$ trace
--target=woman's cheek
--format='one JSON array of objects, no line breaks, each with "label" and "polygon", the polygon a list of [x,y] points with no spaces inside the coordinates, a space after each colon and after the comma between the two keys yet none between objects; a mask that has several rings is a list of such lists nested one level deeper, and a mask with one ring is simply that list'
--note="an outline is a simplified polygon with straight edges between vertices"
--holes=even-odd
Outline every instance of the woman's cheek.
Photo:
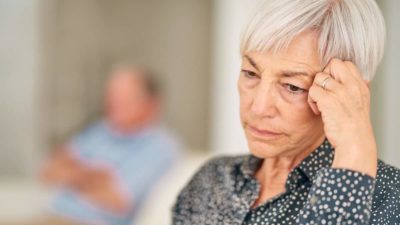
[{"label": "woman's cheek", "polygon": [[294,94],[290,93],[286,90],[282,90],[284,88],[281,88],[280,95],[281,99],[285,102],[286,107],[285,113],[288,117],[292,118],[293,122],[303,122],[308,120],[311,119],[316,116],[312,111],[309,105],[307,100],[308,98],[308,93],[306,92],[299,94]]},{"label": "woman's cheek", "polygon": [[251,90],[248,90],[244,89],[244,90],[240,92],[240,107],[242,112],[249,110],[252,102],[252,97]]},{"label": "woman's cheek", "polygon": [[286,102],[290,104],[294,104],[298,107],[303,107],[307,104],[308,106],[307,99],[307,92],[299,93],[290,93],[285,87],[281,87],[279,88],[280,92],[279,92],[282,99]]},{"label": "woman's cheek", "polygon": [[240,99],[240,103],[241,107],[244,106],[248,105],[251,103],[252,97],[254,91],[254,87],[250,85],[252,84],[248,82],[245,82],[245,80],[240,79],[238,85],[239,95]]}]

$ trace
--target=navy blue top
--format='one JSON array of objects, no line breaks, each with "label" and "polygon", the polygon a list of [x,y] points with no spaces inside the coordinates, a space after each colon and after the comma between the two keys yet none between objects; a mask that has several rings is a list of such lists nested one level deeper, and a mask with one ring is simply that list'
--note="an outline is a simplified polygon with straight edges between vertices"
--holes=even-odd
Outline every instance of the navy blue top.
[{"label": "navy blue top", "polygon": [[364,173],[342,168],[331,168],[334,156],[334,150],[326,138],[325,141],[290,172],[286,181],[285,191],[277,195],[255,208],[251,207],[259,195],[260,185],[254,175],[262,160],[251,155],[231,157],[222,157],[211,160],[200,169],[179,195],[173,208],[173,224],[177,225],[216,224],[228,224],[232,225],[247,224],[259,225],[270,224],[278,225],[283,224],[359,224],[400,225],[400,170],[378,159],[378,169],[376,179]]}]

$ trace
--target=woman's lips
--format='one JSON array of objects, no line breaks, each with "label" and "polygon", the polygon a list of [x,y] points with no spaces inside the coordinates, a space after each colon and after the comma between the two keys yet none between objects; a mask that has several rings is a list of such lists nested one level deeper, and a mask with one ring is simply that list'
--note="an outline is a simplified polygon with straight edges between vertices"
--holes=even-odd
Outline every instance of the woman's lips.
[{"label": "woman's lips", "polygon": [[277,137],[283,134],[263,129],[259,129],[253,126],[248,125],[249,130],[253,136],[257,136],[256,137],[272,139]]}]

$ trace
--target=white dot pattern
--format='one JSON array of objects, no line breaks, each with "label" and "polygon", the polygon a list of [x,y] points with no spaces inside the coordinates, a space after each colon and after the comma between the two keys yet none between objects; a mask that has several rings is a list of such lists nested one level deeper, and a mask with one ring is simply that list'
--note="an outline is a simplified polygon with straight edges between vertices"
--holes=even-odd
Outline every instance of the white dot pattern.
[{"label": "white dot pattern", "polygon": [[376,179],[364,173],[342,168],[331,168],[334,155],[334,150],[326,138],[322,144],[289,173],[285,186],[286,191],[275,196],[255,208],[250,208],[258,197],[260,186],[254,175],[262,160],[251,155],[232,157],[221,157],[213,159],[204,165],[180,193],[173,208],[173,225],[179,225],[229,224],[236,225],[241,224],[245,225],[322,224],[353,224],[400,225],[400,170],[386,163],[379,159]]}]

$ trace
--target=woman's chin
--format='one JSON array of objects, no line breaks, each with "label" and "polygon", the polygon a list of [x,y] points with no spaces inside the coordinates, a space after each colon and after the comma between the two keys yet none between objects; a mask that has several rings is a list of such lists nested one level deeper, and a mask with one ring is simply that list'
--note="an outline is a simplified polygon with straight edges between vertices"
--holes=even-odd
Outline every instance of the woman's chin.
[{"label": "woman's chin", "polygon": [[269,158],[278,156],[282,153],[283,149],[282,150],[282,145],[276,145],[272,143],[263,143],[252,141],[254,142],[249,142],[248,146],[251,154],[259,158]]}]

